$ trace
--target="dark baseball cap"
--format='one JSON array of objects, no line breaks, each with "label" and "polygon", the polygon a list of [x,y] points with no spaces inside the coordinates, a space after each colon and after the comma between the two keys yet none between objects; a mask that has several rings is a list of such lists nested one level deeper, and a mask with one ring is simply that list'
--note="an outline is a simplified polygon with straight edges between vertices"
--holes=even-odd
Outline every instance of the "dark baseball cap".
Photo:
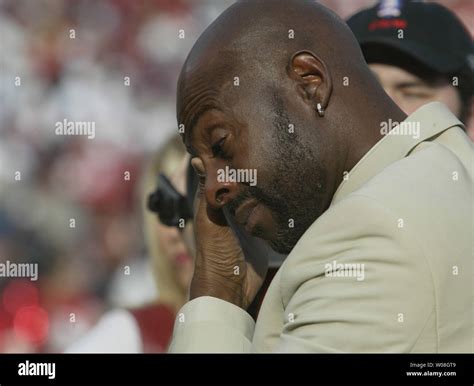
[{"label": "dark baseball cap", "polygon": [[357,39],[368,62],[374,62],[378,55],[374,55],[374,51],[378,52],[379,58],[385,54],[384,50],[392,50],[393,59],[393,52],[412,58],[433,71],[443,74],[452,74],[462,70],[474,74],[474,44],[471,36],[461,21],[448,9],[438,4],[409,0],[384,0],[371,8],[363,10],[349,18],[347,22]]}]

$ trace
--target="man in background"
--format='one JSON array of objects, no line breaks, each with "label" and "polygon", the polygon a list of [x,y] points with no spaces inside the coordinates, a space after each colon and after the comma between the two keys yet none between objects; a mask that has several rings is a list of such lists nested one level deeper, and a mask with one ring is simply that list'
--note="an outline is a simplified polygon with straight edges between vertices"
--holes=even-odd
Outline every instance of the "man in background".
[{"label": "man in background", "polygon": [[433,101],[443,102],[466,126],[468,134],[474,139],[473,99],[474,81],[474,51],[472,38],[462,22],[448,9],[438,4],[410,1],[391,1],[382,1],[375,6],[361,11],[349,18],[347,22],[360,44],[367,63],[391,98],[409,115],[424,104]]}]

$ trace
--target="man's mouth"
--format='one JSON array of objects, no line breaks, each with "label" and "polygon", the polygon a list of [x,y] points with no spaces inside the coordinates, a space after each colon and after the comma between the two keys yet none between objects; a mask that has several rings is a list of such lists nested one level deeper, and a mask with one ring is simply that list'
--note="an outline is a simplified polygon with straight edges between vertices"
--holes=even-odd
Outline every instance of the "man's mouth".
[{"label": "man's mouth", "polygon": [[253,230],[257,224],[260,218],[261,206],[258,200],[251,198],[242,203],[235,211],[235,219],[238,223],[242,225],[248,233],[252,233],[252,229]]}]

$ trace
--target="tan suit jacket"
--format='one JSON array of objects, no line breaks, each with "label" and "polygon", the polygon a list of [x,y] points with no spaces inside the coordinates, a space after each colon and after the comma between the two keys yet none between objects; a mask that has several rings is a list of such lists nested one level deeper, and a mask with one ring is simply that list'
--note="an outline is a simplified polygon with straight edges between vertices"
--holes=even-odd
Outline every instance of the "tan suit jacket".
[{"label": "tan suit jacket", "polygon": [[[267,292],[256,323],[243,309],[217,298],[201,297],[188,302],[177,315],[170,352],[473,352],[473,145],[462,129],[462,125],[443,104],[435,102],[421,107],[404,121],[404,130],[413,129],[409,134],[394,130],[383,138],[362,158],[341,183],[328,210],[314,222],[298,242],[275,276]],[[413,130],[420,128],[419,137]]]}]

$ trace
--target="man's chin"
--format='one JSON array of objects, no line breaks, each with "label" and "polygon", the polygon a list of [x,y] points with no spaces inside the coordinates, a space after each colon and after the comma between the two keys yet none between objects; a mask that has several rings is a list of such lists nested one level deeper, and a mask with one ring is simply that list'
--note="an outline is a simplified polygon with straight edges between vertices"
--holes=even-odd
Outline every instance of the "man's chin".
[{"label": "man's chin", "polygon": [[288,255],[292,250],[305,232],[301,229],[292,228],[291,230],[287,229],[277,231],[274,237],[269,237],[266,241],[273,250],[279,253]]},{"label": "man's chin", "polygon": [[287,241],[283,240],[277,240],[266,240],[271,249],[278,253],[288,255],[291,251],[293,248],[295,244],[290,245]]},{"label": "man's chin", "polygon": [[[287,225],[283,219],[275,214],[276,211],[269,208],[268,206],[263,205],[259,207],[260,211],[258,220],[250,230],[246,230],[253,236],[262,239],[276,252],[283,254],[289,254],[300,238],[296,236],[297,228],[288,229],[284,227]],[[305,232],[298,232],[302,234]]]},{"label": "man's chin", "polygon": [[281,237],[278,238],[274,237],[269,237],[267,233],[263,229],[259,227],[255,227],[252,231],[251,235],[255,237],[259,238],[265,242],[271,249],[278,253],[287,254],[293,249],[294,245],[290,245],[286,239]]}]

